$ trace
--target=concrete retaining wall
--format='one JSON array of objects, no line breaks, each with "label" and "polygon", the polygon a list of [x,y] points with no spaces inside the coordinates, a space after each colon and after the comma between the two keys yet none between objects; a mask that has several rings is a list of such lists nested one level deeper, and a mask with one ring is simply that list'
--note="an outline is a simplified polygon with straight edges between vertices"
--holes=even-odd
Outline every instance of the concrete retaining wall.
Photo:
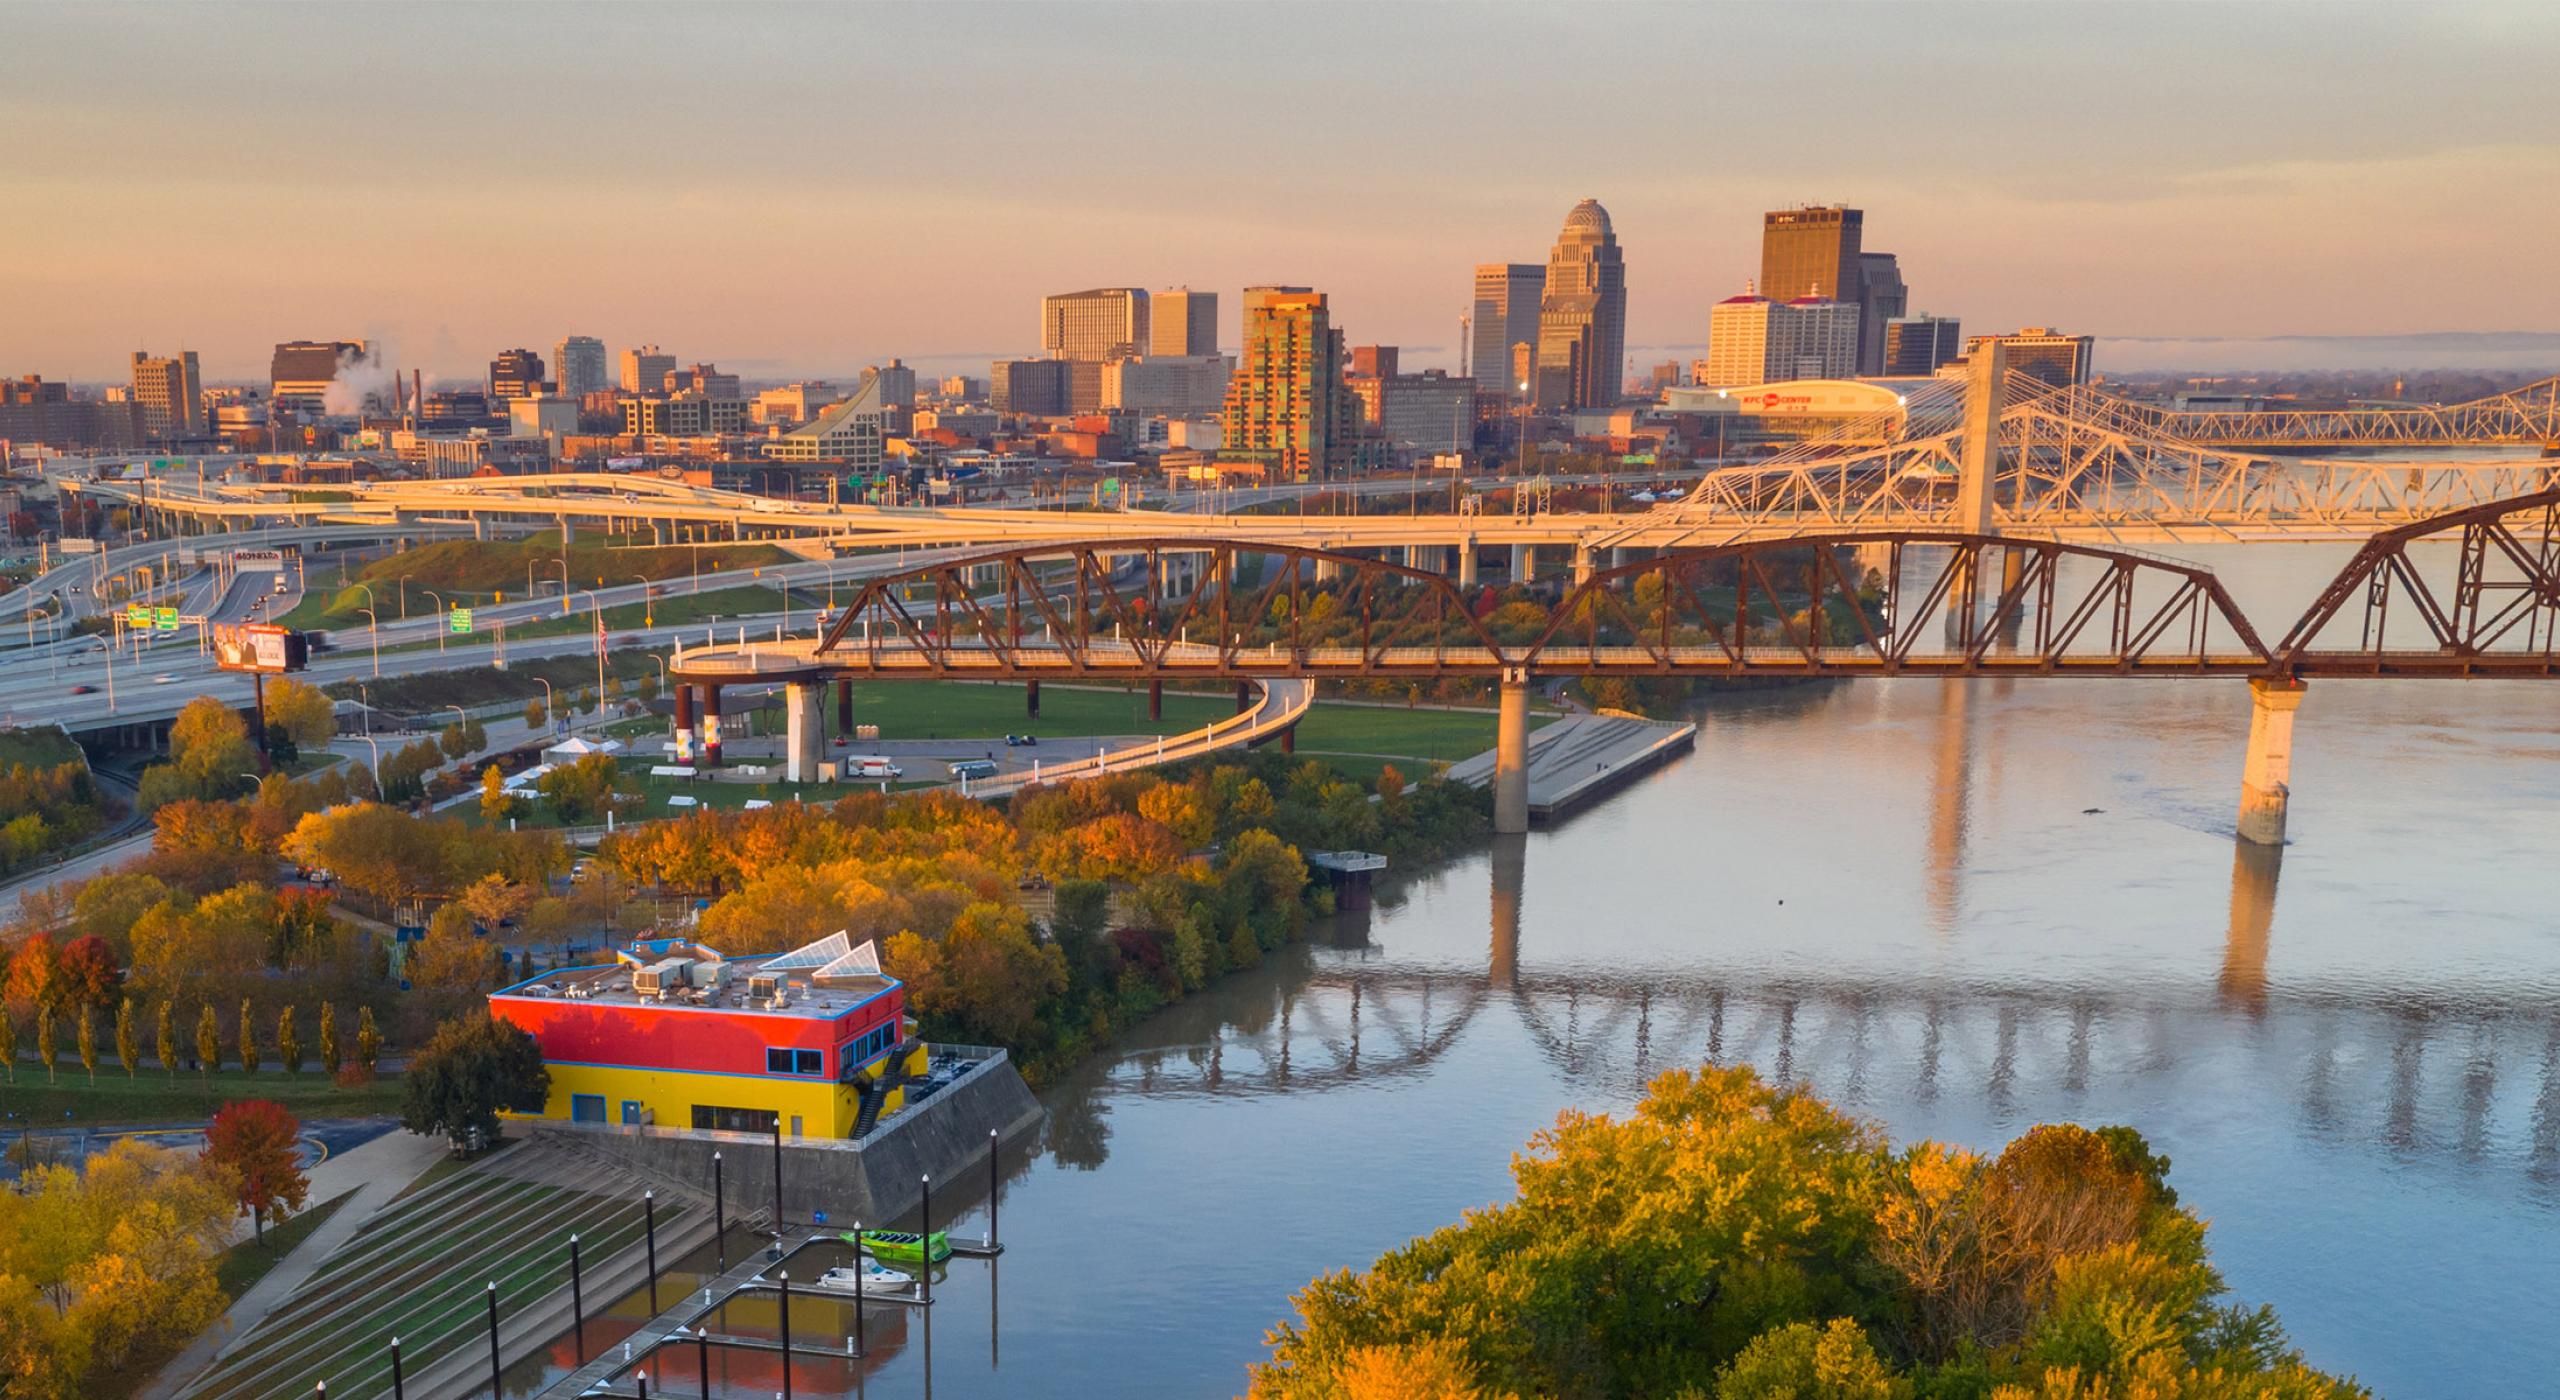
[{"label": "concrete retaining wall", "polygon": [[[998,1052],[933,1097],[892,1117],[861,1140],[790,1138],[783,1139],[783,1191],[786,1220],[805,1223],[824,1210],[829,1225],[886,1224],[918,1208],[924,1174],[952,1187],[947,1197],[937,1188],[936,1216],[948,1221],[950,1208],[978,1196],[969,1167],[983,1168],[991,1131],[1008,1141],[1037,1125],[1044,1112],[1007,1057]],[[726,1213],[732,1221],[746,1215],[769,1215],[774,1204],[772,1139],[765,1135],[582,1124],[546,1119],[521,1125],[536,1135],[558,1135],[639,1171],[708,1195],[713,1188],[712,1154],[720,1152]]]}]

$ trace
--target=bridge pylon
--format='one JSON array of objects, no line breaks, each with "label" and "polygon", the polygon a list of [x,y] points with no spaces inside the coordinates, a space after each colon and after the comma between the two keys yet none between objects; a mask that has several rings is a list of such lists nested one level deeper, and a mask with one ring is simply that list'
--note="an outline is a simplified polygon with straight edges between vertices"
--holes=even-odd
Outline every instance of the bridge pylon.
[{"label": "bridge pylon", "polygon": [[2306,691],[2300,679],[2250,678],[2252,712],[2238,826],[2240,839],[2266,847],[2284,844],[2289,796],[2290,747],[2294,716]]},{"label": "bridge pylon", "polygon": [[1495,833],[1499,835],[1526,833],[1529,828],[1528,776],[1527,772],[1529,675],[1526,668],[1506,667],[1499,679],[1496,757],[1493,779]]}]

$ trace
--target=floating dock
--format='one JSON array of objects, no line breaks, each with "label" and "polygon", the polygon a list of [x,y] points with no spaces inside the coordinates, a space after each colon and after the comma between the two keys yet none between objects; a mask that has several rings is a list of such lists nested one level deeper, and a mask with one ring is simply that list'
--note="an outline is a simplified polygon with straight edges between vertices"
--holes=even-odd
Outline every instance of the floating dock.
[{"label": "floating dock", "polygon": [[[1528,806],[1533,821],[1552,821],[1599,798],[1694,746],[1696,725],[1610,715],[1580,714],[1566,716],[1532,732],[1528,738]],[[1489,750],[1451,766],[1447,777],[1481,787],[1491,782],[1496,756]]]}]

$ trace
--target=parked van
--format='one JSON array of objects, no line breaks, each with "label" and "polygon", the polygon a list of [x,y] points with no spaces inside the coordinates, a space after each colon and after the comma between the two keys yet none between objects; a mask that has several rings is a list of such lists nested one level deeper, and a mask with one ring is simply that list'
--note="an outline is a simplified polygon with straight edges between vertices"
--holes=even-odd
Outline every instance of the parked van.
[{"label": "parked van", "polygon": [[952,777],[973,780],[981,780],[996,776],[1000,766],[988,759],[954,761],[948,766]]},{"label": "parked van", "polygon": [[885,756],[850,756],[845,760],[851,777],[858,779],[894,779],[903,776],[903,769]]}]

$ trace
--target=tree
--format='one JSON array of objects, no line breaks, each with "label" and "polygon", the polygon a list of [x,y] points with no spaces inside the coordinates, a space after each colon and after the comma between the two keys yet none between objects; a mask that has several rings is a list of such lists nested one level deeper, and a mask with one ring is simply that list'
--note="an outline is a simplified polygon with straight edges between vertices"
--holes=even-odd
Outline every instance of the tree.
[{"label": "tree", "polygon": [[156,1056],[165,1071],[174,1079],[177,1058],[174,1001],[164,996],[159,1005],[156,1020]]},{"label": "tree", "polygon": [[601,818],[607,812],[617,810],[621,804],[617,794],[620,765],[610,754],[590,754],[568,764],[556,766],[539,780],[536,787],[564,823],[574,825]]},{"label": "tree", "polygon": [[236,1025],[241,1064],[244,1074],[255,1075],[262,1064],[262,1053],[254,1032],[255,1019],[251,998],[243,997]]},{"label": "tree", "polygon": [[979,902],[962,911],[939,941],[931,943],[911,931],[895,935],[884,948],[884,962],[893,974],[908,982],[912,1002],[923,1014],[940,1018],[966,1038],[987,1044],[1014,1044],[1027,1037],[1044,1004],[1065,992],[1066,961],[1059,947],[1036,943],[1019,908]]},{"label": "tree", "polygon": [[438,749],[445,759],[458,762],[472,751],[463,725],[458,722],[444,726],[439,732],[436,740]]},{"label": "tree", "polygon": [[318,750],[326,747],[336,735],[335,702],[317,687],[291,676],[269,679],[266,688],[266,714],[270,725],[284,729],[299,749]]},{"label": "tree", "polygon": [[61,949],[55,972],[58,1001],[66,1007],[79,1006],[106,1007],[119,997],[124,973],[117,957],[105,939],[91,933],[74,939]]},{"label": "tree", "polygon": [[484,821],[494,826],[507,820],[515,814],[515,799],[505,788],[504,777],[499,768],[493,764],[485,768],[480,781],[479,810]]},{"label": "tree", "polygon": [[367,1078],[374,1076],[381,1047],[381,1039],[370,1007],[362,1007],[359,1013],[359,1024],[355,1045],[355,1059]]},{"label": "tree", "polygon": [[289,1076],[298,1076],[303,1066],[304,1048],[298,1032],[294,1007],[288,1004],[280,1011],[277,1032],[277,1046],[280,1057]]},{"label": "tree", "polygon": [[76,1048],[89,1083],[94,1085],[99,1051],[95,1021],[95,1007],[85,1002],[78,1007],[75,1037]]},{"label": "tree", "polygon": [[237,1184],[237,1202],[250,1213],[257,1236],[262,1241],[265,1222],[281,1223],[306,1202],[308,1182],[299,1166],[299,1120],[279,1105],[267,1100],[244,1100],[226,1104],[216,1114],[206,1132],[205,1161],[228,1170]]},{"label": "tree", "polygon": [[339,1074],[344,1062],[344,1053],[338,1034],[334,1003],[324,1001],[320,1015],[318,1035],[321,1061],[324,1071],[333,1079]]},{"label": "tree", "polygon": [[478,926],[493,935],[503,926],[519,918],[533,900],[533,890],[510,881],[504,875],[493,873],[481,878],[462,891],[455,901]]},{"label": "tree", "polygon": [[114,1034],[119,1063],[130,1079],[135,1077],[140,1052],[138,1032],[136,1028],[133,1001],[128,997],[121,1000],[118,1005]]},{"label": "tree", "polygon": [[535,699],[527,702],[523,712],[523,721],[529,731],[537,731],[545,728],[548,722],[548,716],[543,701]]},{"label": "tree", "polygon": [[20,1046],[19,1041],[19,1029],[15,1012],[0,1004],[0,1067],[5,1067],[8,1081],[14,1085]]},{"label": "tree", "polygon": [[40,1005],[37,1011],[37,1049],[40,1060],[46,1070],[49,1084],[54,1081],[56,1069],[56,1049],[53,1008],[49,1005]]},{"label": "tree", "polygon": [[59,952],[50,934],[39,931],[23,939],[9,959],[5,989],[5,1001],[14,1009],[27,1012],[58,1004],[61,996],[57,983],[59,972]]},{"label": "tree", "polygon": [[512,1024],[482,1015],[458,1017],[441,1025],[426,1046],[412,1057],[405,1077],[404,1127],[418,1134],[443,1133],[457,1142],[495,1142],[499,1131],[498,1112],[539,1113],[548,1099],[550,1078],[534,1039]]},{"label": "tree", "polygon": [[213,1006],[209,1002],[202,1005],[196,1031],[196,1048],[200,1070],[209,1083],[210,1075],[220,1067],[222,1044],[219,1025]]}]

